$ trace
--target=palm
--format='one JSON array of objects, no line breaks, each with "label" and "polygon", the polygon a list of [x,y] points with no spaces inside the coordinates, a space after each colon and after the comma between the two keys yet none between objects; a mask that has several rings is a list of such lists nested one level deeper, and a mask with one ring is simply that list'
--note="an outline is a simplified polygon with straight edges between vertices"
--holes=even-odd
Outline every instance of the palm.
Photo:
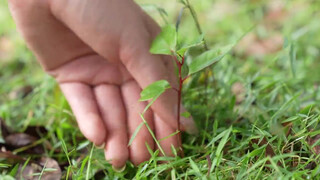
[{"label": "palm", "polygon": [[108,84],[120,86],[124,83],[132,79],[132,77],[121,63],[113,63],[109,62],[100,56],[95,54],[90,55],[78,58],[61,66],[50,72],[50,74],[54,76],[59,83],[75,82],[82,83],[92,86],[97,86],[101,84]]},{"label": "palm", "polygon": [[[149,158],[148,152],[145,146],[146,141],[152,149],[154,147],[154,143],[146,128],[142,128],[131,146],[127,148],[128,140],[138,126],[142,121],[139,116],[146,104],[138,102],[140,89],[138,85],[127,71],[122,64],[114,64],[109,62],[97,55],[89,55],[74,60],[63,65],[50,73],[55,76],[61,87],[74,112],[81,130],[88,139],[99,145],[105,143],[106,154],[106,158],[111,161],[114,166],[119,167],[129,158],[133,163],[138,164]],[[153,128],[153,117],[150,111],[146,115],[149,125]]]}]

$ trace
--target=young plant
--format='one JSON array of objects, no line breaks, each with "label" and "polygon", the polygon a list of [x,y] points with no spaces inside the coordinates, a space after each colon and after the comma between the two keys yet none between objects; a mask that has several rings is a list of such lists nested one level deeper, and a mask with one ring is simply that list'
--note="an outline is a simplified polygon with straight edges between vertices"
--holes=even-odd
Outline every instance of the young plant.
[{"label": "young plant", "polygon": [[[154,54],[166,55],[170,55],[174,61],[178,70],[178,81],[179,83],[178,88],[171,87],[168,81],[164,80],[157,81],[145,88],[141,93],[141,97],[140,101],[152,100],[151,101],[144,111],[145,112],[158,97],[168,89],[173,88],[177,93],[177,107],[178,111],[177,116],[177,132],[180,143],[181,136],[180,131],[180,116],[185,114],[181,114],[180,110],[180,106],[182,102],[182,91],[184,82],[192,75],[219,61],[230,51],[234,44],[225,47],[220,49],[209,50],[196,57],[192,60],[190,64],[186,64],[186,53],[190,48],[204,44],[203,38],[205,36],[201,35],[196,39],[190,43],[182,46],[177,41],[178,32],[173,25],[167,25],[163,27],[161,32],[154,40],[149,51]],[[138,132],[142,125],[137,128],[135,135]],[[130,142],[132,142],[134,136],[132,136]]]}]

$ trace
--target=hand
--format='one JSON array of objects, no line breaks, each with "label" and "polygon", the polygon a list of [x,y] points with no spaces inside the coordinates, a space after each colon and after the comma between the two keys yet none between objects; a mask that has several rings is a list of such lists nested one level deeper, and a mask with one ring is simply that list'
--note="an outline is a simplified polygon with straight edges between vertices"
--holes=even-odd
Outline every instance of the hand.
[{"label": "hand", "polygon": [[[160,30],[156,23],[147,15],[131,0],[98,0],[94,1],[84,0],[30,0],[26,1],[10,0],[10,8],[19,30],[24,37],[30,49],[34,52],[44,69],[56,78],[75,115],[82,133],[91,141],[98,145],[106,144],[105,149],[106,159],[110,161],[115,168],[121,168],[128,158],[136,165],[148,159],[149,154],[145,146],[145,141],[153,148],[157,148],[145,126],[142,128],[132,145],[128,148],[128,140],[141,121],[139,114],[147,104],[138,101],[141,89],[157,80],[164,79],[168,80],[172,86],[176,87],[172,61],[167,57],[152,55],[149,52],[150,43]],[[175,132],[177,128],[176,113],[177,94],[174,90],[169,90],[161,96],[154,104],[151,111],[146,114],[147,121],[156,134],[158,140]],[[172,155],[171,144],[178,148],[180,144],[176,135],[159,142],[167,155]],[[182,128],[191,132],[197,131],[191,118],[187,119],[181,118]]]}]

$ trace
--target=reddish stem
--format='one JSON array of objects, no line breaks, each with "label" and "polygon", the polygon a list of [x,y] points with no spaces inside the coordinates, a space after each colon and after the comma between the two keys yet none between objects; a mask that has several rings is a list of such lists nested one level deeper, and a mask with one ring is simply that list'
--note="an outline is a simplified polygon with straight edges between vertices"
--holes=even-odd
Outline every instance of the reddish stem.
[{"label": "reddish stem", "polygon": [[177,111],[177,121],[178,139],[179,145],[178,143],[179,149],[179,153],[182,157],[183,156],[183,152],[181,142],[181,136],[180,119],[180,114],[181,102],[182,92],[183,82],[190,76],[188,76],[184,78],[182,76],[182,66],[183,66],[185,61],[185,57],[180,55],[178,56],[181,58],[181,62],[179,61],[177,56],[173,55],[173,57],[177,65],[178,69],[179,88],[172,88],[177,91],[178,95]]},{"label": "reddish stem", "polygon": [[[184,59],[186,58],[182,57],[180,58],[182,58],[181,62],[177,63],[179,72],[179,80],[178,97],[178,101],[177,106],[178,110],[177,115],[177,127],[179,132],[178,135],[178,142],[180,143],[181,142],[181,137],[180,120],[180,116],[181,100],[182,92],[183,82],[184,80],[182,76],[182,67],[184,63]],[[183,151],[181,145],[182,144],[180,144],[179,145],[181,151],[179,152],[183,153]]]},{"label": "reddish stem", "polygon": [[189,75],[187,76],[183,79],[183,82],[191,76]]},{"label": "reddish stem", "polygon": [[171,88],[176,91],[178,94],[179,90],[177,88],[173,87]]},{"label": "reddish stem", "polygon": [[174,54],[173,57],[175,61],[177,66],[179,67],[181,64],[180,62]]}]

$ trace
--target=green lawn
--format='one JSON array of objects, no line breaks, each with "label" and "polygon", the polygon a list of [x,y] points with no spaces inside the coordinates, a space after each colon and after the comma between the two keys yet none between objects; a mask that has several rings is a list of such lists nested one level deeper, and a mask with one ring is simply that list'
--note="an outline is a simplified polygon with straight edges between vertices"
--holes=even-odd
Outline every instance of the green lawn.
[{"label": "green lawn", "polygon": [[[0,138],[0,179],[11,179],[24,175],[21,170],[38,163],[38,171],[33,172],[34,179],[45,178],[47,171],[54,171],[58,169],[45,166],[49,161],[39,158],[50,157],[53,163],[58,163],[62,173],[62,178],[85,179],[207,179],[320,179],[320,71],[320,1],[316,0],[190,0],[196,12],[207,43],[210,49],[218,48],[233,42],[250,29],[250,31],[225,58],[207,70],[209,77],[206,82],[205,72],[198,73],[186,83],[183,93],[183,102],[197,123],[200,133],[195,135],[182,134],[185,157],[169,158],[169,163],[165,164],[156,163],[162,159],[154,155],[148,162],[135,167],[128,162],[126,170],[120,173],[113,171],[111,166],[105,161],[102,150],[95,149],[81,134],[77,127],[74,116],[53,78],[43,72],[17,32],[8,10],[6,1],[0,1],[0,117],[10,128],[12,132],[25,132],[25,134],[36,134],[37,139],[25,146],[18,148],[10,147],[4,137],[6,128],[2,127]],[[143,8],[149,13],[163,26],[167,22],[175,24],[182,6],[178,1],[154,1],[138,0]],[[179,32],[181,41],[190,41],[198,36],[197,28],[189,12],[185,10],[182,17]],[[204,50],[201,46],[190,50],[187,57],[188,63]],[[160,14],[158,9],[164,9],[168,15]]]}]

